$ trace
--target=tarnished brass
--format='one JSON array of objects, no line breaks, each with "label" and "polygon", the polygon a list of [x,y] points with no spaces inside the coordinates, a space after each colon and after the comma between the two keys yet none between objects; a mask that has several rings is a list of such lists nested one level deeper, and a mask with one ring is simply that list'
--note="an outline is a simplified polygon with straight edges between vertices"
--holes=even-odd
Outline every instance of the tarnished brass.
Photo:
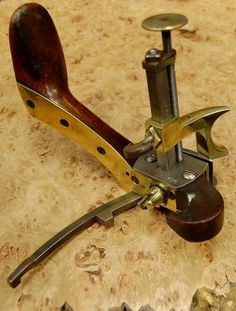
[{"label": "tarnished brass", "polygon": [[142,26],[145,29],[151,31],[167,31],[179,28],[185,25],[188,21],[187,17],[183,15],[179,14],[172,13],[168,13],[166,14],[160,14],[149,17],[143,21]]},{"label": "tarnished brass", "polygon": [[198,152],[202,154],[211,159],[219,158],[228,154],[227,150],[224,146],[218,145],[212,140],[211,133],[212,127],[214,123],[221,115],[230,110],[230,108],[225,106],[220,106],[218,107],[205,108],[188,114],[179,118],[175,117],[171,117],[165,124],[161,124],[152,120],[153,119],[148,120],[146,124],[147,132],[152,133],[149,129],[154,127],[158,134],[159,135],[154,135],[154,144],[156,144],[155,137],[160,137],[161,141],[156,149],[160,152],[165,153],[186,137],[196,132],[197,146]]},{"label": "tarnished brass", "polygon": [[[164,184],[161,183],[157,185],[153,185],[149,190],[149,191],[138,203],[142,208],[146,208],[150,209],[155,208],[159,208],[162,206],[174,212],[178,211],[177,210],[175,197],[175,193],[170,191]],[[171,192],[171,197],[170,195]]]},{"label": "tarnished brass", "polygon": [[165,197],[163,190],[159,187],[156,186],[151,190],[150,195],[146,201],[145,205],[146,205],[147,208],[152,208],[161,206],[160,205],[160,203],[164,201],[164,197]]},{"label": "tarnished brass", "polygon": [[[130,165],[125,160],[116,150],[94,131],[72,114],[56,103],[26,87],[18,83],[18,88],[27,109],[32,116],[44,122],[57,129],[65,135],[82,146],[93,155],[105,166],[110,170],[120,183],[123,188],[127,191],[134,191],[141,195],[147,192],[152,180],[134,171]],[[99,153],[96,148],[99,147],[106,152],[104,153]],[[27,101],[33,102],[34,107],[27,105]]]},{"label": "tarnished brass", "polygon": [[157,129],[154,127],[152,126],[148,128],[147,132],[148,132],[152,135],[153,139],[152,146],[153,144],[153,149],[156,150],[158,148],[162,141],[160,136],[159,135]]},{"label": "tarnished brass", "polygon": [[142,198],[138,203],[139,206],[145,209],[148,208],[148,209],[155,208],[159,208],[162,206],[173,212],[176,212],[177,210],[176,202],[175,197],[175,190],[172,189],[172,190],[162,183],[161,183],[154,185],[149,189],[148,193],[144,196]]},{"label": "tarnished brass", "polygon": [[163,190],[160,187],[156,186],[152,188],[149,195],[147,197],[144,203],[144,204],[146,208],[150,208],[159,207],[161,202],[163,202],[165,197]]}]

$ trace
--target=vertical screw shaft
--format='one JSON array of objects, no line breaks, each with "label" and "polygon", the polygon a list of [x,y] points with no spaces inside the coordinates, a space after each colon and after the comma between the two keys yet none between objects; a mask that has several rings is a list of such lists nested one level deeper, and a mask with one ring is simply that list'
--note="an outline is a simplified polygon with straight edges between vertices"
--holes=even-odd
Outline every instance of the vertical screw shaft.
[{"label": "vertical screw shaft", "polygon": [[162,31],[161,34],[162,34],[163,50],[167,53],[171,52],[172,48],[171,34],[170,31]]},{"label": "vertical screw shaft", "polygon": [[[167,72],[169,91],[170,97],[171,111],[174,117],[175,116],[179,116],[179,110],[178,101],[177,90],[175,73],[175,69],[174,65],[168,65],[167,68]],[[170,31],[162,31],[162,36],[163,48],[166,53],[170,53],[172,49],[171,35]],[[183,160],[182,143],[183,142],[179,142],[175,147],[176,161],[180,162],[181,161]]]}]

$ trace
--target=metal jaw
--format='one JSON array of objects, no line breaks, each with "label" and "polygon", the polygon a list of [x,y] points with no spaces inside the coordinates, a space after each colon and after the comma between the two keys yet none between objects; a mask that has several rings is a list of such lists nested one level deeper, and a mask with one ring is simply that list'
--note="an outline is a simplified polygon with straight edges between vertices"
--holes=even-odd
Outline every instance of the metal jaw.
[{"label": "metal jaw", "polygon": [[[156,187],[156,192],[164,187],[166,193],[165,200],[163,199],[157,203],[156,194],[153,194],[153,188],[150,189],[146,199],[142,201],[142,206],[151,207],[163,206],[172,211],[178,212],[176,204],[175,195],[176,191],[184,187],[189,183],[193,182],[200,176],[205,174],[207,179],[212,182],[213,178],[212,159],[227,155],[228,151],[225,147],[215,144],[211,136],[211,132],[213,124],[221,115],[230,110],[228,107],[224,106],[207,108],[196,111],[180,117],[178,103],[174,69],[176,53],[172,48],[170,30],[178,28],[187,23],[187,18],[182,15],[176,14],[162,14],[146,18],[142,25],[144,29],[151,31],[162,31],[163,50],[151,49],[145,54],[145,58],[142,64],[146,72],[149,95],[152,117],[146,123],[146,138],[141,142],[143,155],[138,147],[140,143],[126,146],[124,150],[127,157],[130,158],[132,149],[132,159],[137,158],[133,168],[140,173],[151,178],[154,182]],[[197,152],[189,152],[182,149],[182,140],[186,137],[195,133],[196,137]]]},{"label": "metal jaw", "polygon": [[[70,138],[84,147],[112,172],[125,190],[129,193],[97,208],[80,218],[50,239],[31,256],[22,262],[8,278],[10,286],[15,287],[19,284],[23,275],[71,238],[95,222],[108,226],[113,225],[113,217],[138,204],[144,208],[165,207],[167,222],[169,226],[185,239],[191,241],[201,241],[212,238],[219,232],[223,224],[223,215],[224,207],[222,197],[213,186],[213,169],[211,159],[227,154],[226,149],[215,144],[211,137],[211,129],[216,119],[230,109],[226,107],[219,107],[203,109],[185,116],[179,117],[178,103],[174,67],[176,53],[171,44],[170,30],[183,26],[187,22],[187,18],[178,14],[161,14],[147,19],[142,23],[145,29],[153,31],[162,31],[163,51],[152,49],[146,53],[143,67],[146,71],[152,117],[146,123],[146,130],[144,139],[137,144],[133,144],[106,124],[72,96],[69,90],[65,62],[59,38],[52,20],[47,11],[35,2],[21,6],[13,15],[10,27],[10,43],[14,68],[19,90],[28,112],[34,117],[54,127]],[[198,152],[189,151],[182,148],[182,139],[193,133],[196,134]]]}]

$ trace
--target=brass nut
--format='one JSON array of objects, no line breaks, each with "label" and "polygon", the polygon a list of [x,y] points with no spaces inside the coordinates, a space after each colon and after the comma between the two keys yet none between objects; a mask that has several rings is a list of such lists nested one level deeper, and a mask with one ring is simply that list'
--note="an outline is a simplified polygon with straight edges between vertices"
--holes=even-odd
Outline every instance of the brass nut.
[{"label": "brass nut", "polygon": [[145,203],[145,205],[148,209],[149,208],[159,207],[161,202],[162,203],[165,199],[165,194],[164,192],[161,188],[156,186],[151,192],[149,197],[147,199]]}]

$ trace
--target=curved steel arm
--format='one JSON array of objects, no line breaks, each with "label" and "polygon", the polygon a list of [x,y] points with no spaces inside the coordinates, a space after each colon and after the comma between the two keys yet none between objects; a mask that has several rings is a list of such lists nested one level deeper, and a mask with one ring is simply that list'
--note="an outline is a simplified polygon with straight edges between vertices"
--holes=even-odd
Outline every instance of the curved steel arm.
[{"label": "curved steel arm", "polygon": [[86,229],[94,223],[97,222],[106,226],[112,226],[114,221],[114,216],[115,216],[123,212],[136,205],[141,198],[141,196],[132,192],[130,192],[118,198],[100,206],[97,208],[86,214],[59,232],[46,242],[29,257],[24,260],[14,271],[8,278],[8,282],[11,287],[15,288],[20,284],[22,276],[28,271],[34,267],[50,255],[54,251],[74,236],[79,233]]}]

